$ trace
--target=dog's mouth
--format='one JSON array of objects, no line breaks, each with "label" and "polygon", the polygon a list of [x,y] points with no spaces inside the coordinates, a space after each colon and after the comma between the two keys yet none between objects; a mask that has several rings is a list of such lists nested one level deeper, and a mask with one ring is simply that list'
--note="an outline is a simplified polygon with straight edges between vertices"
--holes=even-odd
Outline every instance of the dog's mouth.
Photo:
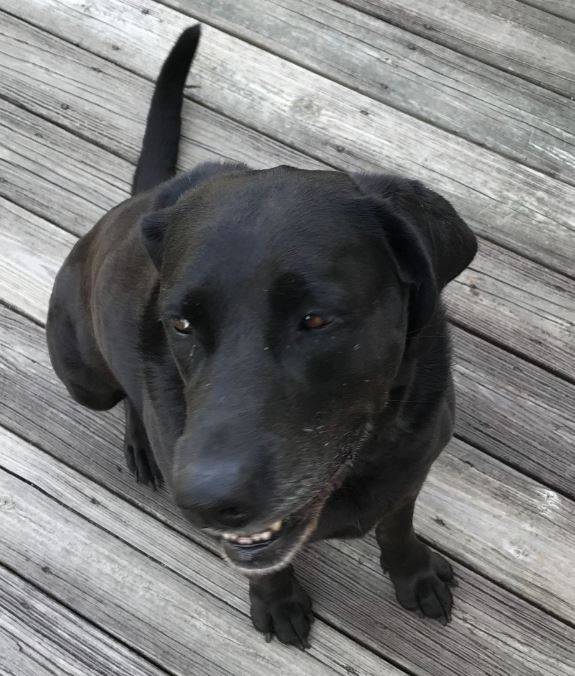
[{"label": "dog's mouth", "polygon": [[240,535],[229,533],[222,533],[222,539],[238,547],[249,547],[266,546],[279,536],[283,527],[283,520],[278,520],[262,531],[258,533],[254,533],[247,535]]},{"label": "dog's mouth", "polygon": [[366,422],[362,428],[356,443],[349,449],[329,480],[324,483],[322,488],[300,508],[256,532],[246,533],[237,533],[225,532],[220,534],[224,557],[232,564],[246,573],[260,574],[280,569],[288,563],[309,539],[316,529],[323,509],[330,496],[341,486],[352,467],[356,453],[370,435],[373,428],[372,422]]},{"label": "dog's mouth", "polygon": [[317,524],[323,506],[329,496],[322,493],[306,503],[306,505],[295,512],[270,524],[259,532],[249,533],[221,533],[224,557],[231,563],[246,573],[252,572],[257,573],[270,572],[285,565],[299,550],[312,534]]},{"label": "dog's mouth", "polygon": [[349,453],[337,470],[318,492],[300,508],[289,515],[272,523],[266,529],[253,533],[225,533],[221,535],[224,555],[227,560],[247,574],[272,572],[284,566],[293,558],[315,531],[325,504],[334,491],[341,486],[351,466],[352,453]]}]

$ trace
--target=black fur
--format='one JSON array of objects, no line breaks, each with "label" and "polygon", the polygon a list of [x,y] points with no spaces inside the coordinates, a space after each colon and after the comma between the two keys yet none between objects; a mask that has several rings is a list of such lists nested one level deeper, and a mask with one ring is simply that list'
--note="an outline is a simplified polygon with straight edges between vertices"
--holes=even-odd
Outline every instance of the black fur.
[{"label": "black fur", "polygon": [[205,164],[173,179],[183,84],[197,44],[198,30],[190,29],[181,37],[162,70],[154,96],[134,185],[135,196],[112,210],[76,245],[58,275],[50,303],[47,338],[54,368],[76,401],[95,409],[108,409],[123,399],[126,407],[125,455],[138,480],[156,485],[164,480],[186,517],[216,536],[264,532],[281,519],[281,532],[265,545],[222,542],[225,556],[250,576],[251,617],[256,628],[285,642],[307,645],[311,613],[310,599],[295,578],[289,561],[307,540],[361,536],[375,527],[383,568],[389,572],[401,604],[447,623],[450,617],[452,572],[448,563],[415,537],[412,526],[414,503],[431,465],[452,434],[454,405],[448,331],[440,298],[442,288],[468,265],[476,252],[476,239],[447,201],[418,182],[395,176],[351,175],[333,171],[306,171],[286,167],[257,171],[240,164]]},{"label": "black fur", "polygon": [[185,30],[179,38],[166,60],[159,74],[149,111],[141,153],[133,181],[132,190],[133,195],[146,191],[175,174],[180,133],[183,91],[189,68],[195,54],[200,35],[200,25],[195,25]]}]

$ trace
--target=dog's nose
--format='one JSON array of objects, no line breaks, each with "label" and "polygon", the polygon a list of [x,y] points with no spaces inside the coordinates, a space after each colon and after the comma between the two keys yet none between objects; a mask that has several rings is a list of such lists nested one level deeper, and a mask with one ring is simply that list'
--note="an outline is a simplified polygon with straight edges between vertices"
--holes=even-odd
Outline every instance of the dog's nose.
[{"label": "dog's nose", "polygon": [[258,496],[246,471],[244,464],[233,459],[215,461],[207,458],[192,461],[178,471],[175,483],[176,504],[204,527],[240,529],[255,519],[258,509]]}]

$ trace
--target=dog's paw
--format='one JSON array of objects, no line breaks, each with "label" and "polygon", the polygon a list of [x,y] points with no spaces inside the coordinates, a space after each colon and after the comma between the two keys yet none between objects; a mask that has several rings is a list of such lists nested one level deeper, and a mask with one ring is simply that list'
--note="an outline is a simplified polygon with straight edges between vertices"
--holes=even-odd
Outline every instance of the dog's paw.
[{"label": "dog's paw", "polygon": [[163,478],[161,473],[155,462],[145,431],[138,429],[138,425],[127,423],[124,441],[124,452],[128,468],[134,475],[138,483],[151,486],[155,490],[162,486],[163,482]]},{"label": "dog's paw", "polygon": [[294,577],[289,594],[264,598],[250,592],[251,607],[250,612],[254,628],[263,633],[267,642],[271,641],[274,635],[283,643],[297,646],[303,650],[310,647],[309,638],[310,627],[313,620],[311,599]]},{"label": "dog's paw", "polygon": [[456,584],[452,567],[448,561],[438,554],[429,550],[429,557],[427,563],[415,572],[405,575],[398,573],[390,575],[395,588],[397,599],[404,608],[418,612],[420,615],[436,619],[444,625],[450,623],[453,598],[450,588]]},{"label": "dog's paw", "polygon": [[139,446],[133,444],[126,440],[124,444],[124,451],[128,468],[134,475],[138,483],[151,486],[155,490],[162,486],[163,478],[158,468],[153,465],[149,462],[147,453]]}]

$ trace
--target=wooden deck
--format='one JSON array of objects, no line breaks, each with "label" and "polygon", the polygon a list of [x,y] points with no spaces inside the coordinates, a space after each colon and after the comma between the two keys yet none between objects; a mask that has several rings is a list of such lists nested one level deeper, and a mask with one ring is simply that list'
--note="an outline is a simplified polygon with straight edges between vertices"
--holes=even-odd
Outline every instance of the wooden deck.
[{"label": "wooden deck", "polygon": [[[0,0],[0,673],[17,676],[112,674],[300,674],[575,675],[575,14],[573,0],[45,0]],[[316,603],[311,651],[303,652],[263,640],[249,624],[246,581],[220,560],[213,543],[181,518],[166,496],[138,486],[123,465],[121,413],[93,414],[73,404],[50,368],[43,335],[52,278],[71,246],[107,209],[127,197],[154,79],[172,42],[184,27],[199,20],[206,26],[185,101],[181,167],[212,158],[239,159],[259,168],[284,163],[300,166],[395,171],[420,178],[450,198],[480,237],[480,255],[447,293],[455,343],[454,366],[459,405],[456,437],[435,465],[419,502],[417,519],[419,534],[454,562],[459,582],[452,624],[445,628],[407,613],[396,604],[390,583],[380,572],[374,539],[309,546],[296,564]]]}]

